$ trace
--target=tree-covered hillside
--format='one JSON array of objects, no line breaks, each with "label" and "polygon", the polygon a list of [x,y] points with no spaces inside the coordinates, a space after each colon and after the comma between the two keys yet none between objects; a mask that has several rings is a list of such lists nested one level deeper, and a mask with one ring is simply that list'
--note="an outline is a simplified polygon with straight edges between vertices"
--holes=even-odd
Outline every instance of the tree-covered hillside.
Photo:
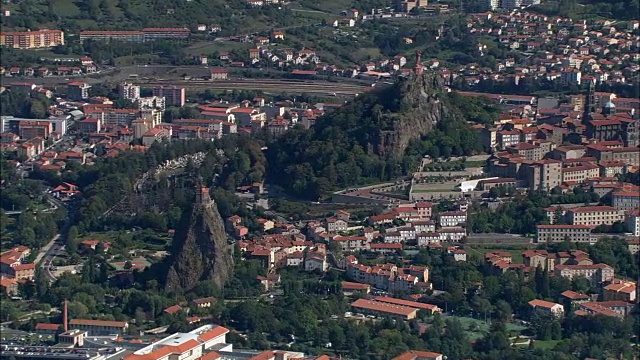
[{"label": "tree-covered hillside", "polygon": [[640,0],[555,0],[544,2],[540,5],[534,7],[536,11],[540,11],[550,15],[576,18],[577,17],[596,17],[611,18],[623,20],[637,20],[640,13]]},{"label": "tree-covered hillside", "polygon": [[[471,155],[480,151],[481,147],[475,133],[466,120],[486,121],[494,116],[489,107],[482,100],[468,99],[436,89],[408,88],[402,82],[365,94],[337,110],[318,119],[315,126],[307,130],[298,126],[270,143],[267,153],[270,180],[281,185],[295,195],[314,200],[332,190],[369,182],[389,180],[414,171],[421,157],[427,154],[434,154],[438,156]],[[392,153],[388,148],[398,148],[400,153]],[[436,125],[429,125],[429,121],[436,121]]]},{"label": "tree-covered hillside", "polygon": [[210,25],[215,24],[221,25],[223,31],[230,34],[251,29],[257,24],[262,27],[290,25],[292,14],[287,8],[278,9],[278,7],[250,8],[244,0],[195,0],[191,1],[183,0],[84,0],[80,1],[68,0],[23,0],[9,7],[12,16],[1,18],[3,27],[21,29],[59,28],[71,32],[82,30],[130,30],[148,27],[194,27],[198,24]]}]

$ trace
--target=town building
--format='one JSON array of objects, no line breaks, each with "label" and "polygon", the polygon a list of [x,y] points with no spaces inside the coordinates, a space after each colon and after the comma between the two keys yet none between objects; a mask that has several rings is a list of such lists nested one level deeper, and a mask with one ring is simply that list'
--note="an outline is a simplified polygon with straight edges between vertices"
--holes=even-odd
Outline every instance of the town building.
[{"label": "town building", "polygon": [[140,86],[125,82],[125,83],[120,84],[118,87],[120,97],[123,99],[135,101],[140,98]]},{"label": "town building", "polygon": [[402,320],[411,320],[416,318],[417,316],[418,309],[406,306],[399,305],[382,302],[363,299],[359,299],[351,303],[351,306],[356,312],[375,316],[396,318]]},{"label": "town building", "polygon": [[152,89],[153,96],[164,97],[166,102],[166,105],[169,106],[181,107],[185,105],[186,98],[185,93],[185,88],[181,87],[173,86],[157,86]]},{"label": "town building", "polygon": [[69,329],[76,329],[86,331],[90,336],[109,335],[122,335],[126,334],[129,324],[125,321],[109,321],[101,320],[79,319],[72,319],[69,323]]},{"label": "town building", "polygon": [[3,46],[7,48],[22,49],[31,49],[48,48],[66,44],[65,43],[64,38],[64,32],[60,30],[38,30],[34,31],[14,32],[0,32],[0,46]]},{"label": "town building", "polygon": [[629,281],[620,281],[613,283],[606,286],[603,289],[604,300],[608,301],[612,300],[616,300],[628,302],[635,302],[637,295],[637,286],[635,282]]},{"label": "town building", "polygon": [[410,350],[395,357],[391,360],[441,360],[446,359],[443,354],[427,351]]},{"label": "town building", "polygon": [[84,100],[89,98],[89,89],[92,87],[88,84],[83,82],[77,81],[67,83],[67,97],[72,100]]},{"label": "town building", "polygon": [[586,206],[569,209],[567,211],[566,217],[572,225],[579,225],[596,226],[604,224],[611,225],[616,222],[620,222],[624,221],[624,211],[616,209],[615,207],[607,206]]},{"label": "town building", "polygon": [[578,277],[583,277],[589,280],[594,285],[600,284],[604,282],[611,281],[614,277],[614,269],[610,266],[606,264],[580,265],[568,265],[560,264],[555,266],[554,272],[555,276],[561,276],[571,280]]},{"label": "town building", "polygon": [[205,325],[187,333],[178,333],[170,335],[145,347],[135,351],[128,355],[124,356],[123,360],[161,360],[168,359],[191,360],[200,359],[208,351],[215,350],[215,353],[224,352],[230,352],[233,348],[231,344],[226,344],[226,336],[230,331],[223,327],[215,325]]},{"label": "town building", "polygon": [[348,226],[347,222],[341,219],[335,218],[327,218],[325,221],[325,225],[328,232],[335,233],[343,231],[347,231]]},{"label": "town building", "polygon": [[81,43],[87,40],[108,41],[115,40],[125,42],[145,42],[145,34],[141,31],[81,31],[79,36]]},{"label": "town building", "polygon": [[565,225],[561,224],[559,225],[537,225],[536,227],[537,233],[536,234],[537,242],[542,243],[564,242],[565,241],[591,243],[595,243],[598,239],[592,235],[592,227],[587,225]]},{"label": "town building", "polygon": [[456,227],[466,223],[467,217],[466,212],[460,211],[446,211],[438,214],[439,223],[440,227]]},{"label": "town building", "polygon": [[624,222],[626,229],[636,237],[640,237],[640,208],[636,208],[636,209],[625,212],[625,220]]},{"label": "town building", "polygon": [[640,191],[616,191],[612,193],[612,204],[614,208],[619,210],[630,211],[635,209],[640,208]]},{"label": "town building", "polygon": [[529,302],[529,305],[537,312],[554,316],[555,317],[564,317],[564,306],[560,304],[555,303],[537,299],[536,299]]}]

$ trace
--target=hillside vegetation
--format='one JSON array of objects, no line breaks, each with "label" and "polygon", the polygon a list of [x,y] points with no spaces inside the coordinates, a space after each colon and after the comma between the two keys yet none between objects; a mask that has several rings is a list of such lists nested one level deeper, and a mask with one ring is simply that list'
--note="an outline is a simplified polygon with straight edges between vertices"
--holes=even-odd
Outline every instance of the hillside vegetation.
[{"label": "hillside vegetation", "polygon": [[312,129],[294,128],[270,144],[267,156],[271,180],[283,186],[293,194],[314,200],[332,190],[369,182],[389,180],[414,171],[421,157],[428,153],[438,156],[471,155],[480,151],[481,147],[475,133],[466,122],[490,116],[482,101],[471,101],[443,91],[440,79],[434,74],[426,74],[420,77],[412,77],[361,96],[337,110],[317,120],[316,125]]},{"label": "hillside vegetation", "polygon": [[261,8],[249,8],[244,0],[195,0],[191,1],[181,0],[87,0],[83,1],[63,0],[25,0],[9,8],[12,12],[11,16],[2,18],[3,27],[18,29],[60,28],[69,32],[84,30],[130,30],[148,27],[194,27],[198,24],[220,24],[224,33],[232,34],[273,27],[293,25],[294,14],[286,8],[279,9],[272,6]]}]

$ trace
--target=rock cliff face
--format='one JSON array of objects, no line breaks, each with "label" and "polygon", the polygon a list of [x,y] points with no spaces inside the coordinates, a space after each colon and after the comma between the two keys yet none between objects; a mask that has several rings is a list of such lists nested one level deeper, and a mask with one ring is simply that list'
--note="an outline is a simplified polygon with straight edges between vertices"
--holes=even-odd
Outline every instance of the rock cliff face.
[{"label": "rock cliff face", "polygon": [[443,84],[440,76],[432,73],[425,73],[421,75],[414,75],[399,81],[386,91],[379,93],[379,96],[387,96],[394,97],[399,101],[396,108],[386,109],[390,111],[372,115],[380,117],[377,122],[390,124],[391,128],[379,128],[378,132],[370,146],[370,150],[383,157],[389,155],[396,157],[402,156],[410,141],[424,135],[433,129],[436,124],[444,119],[451,112],[439,96],[443,90]]},{"label": "rock cliff face", "polygon": [[176,230],[174,241],[174,247],[167,274],[165,287],[167,291],[189,291],[201,280],[212,280],[217,287],[222,288],[231,275],[233,264],[232,247],[228,244],[223,221],[215,205],[208,197],[208,190],[202,189],[207,192],[205,199],[198,198],[191,212],[183,217],[180,228]]}]

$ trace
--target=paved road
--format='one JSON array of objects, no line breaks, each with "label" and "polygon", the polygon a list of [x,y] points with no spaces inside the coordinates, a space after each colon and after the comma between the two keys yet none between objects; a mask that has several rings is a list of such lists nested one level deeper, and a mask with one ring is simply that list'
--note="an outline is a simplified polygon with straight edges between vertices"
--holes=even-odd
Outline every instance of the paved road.
[{"label": "paved road", "polygon": [[59,239],[61,235],[60,234],[56,234],[46,245],[41,248],[34,262],[38,264],[44,259],[42,258],[47,259],[47,254],[53,253],[52,249],[55,242]]}]

